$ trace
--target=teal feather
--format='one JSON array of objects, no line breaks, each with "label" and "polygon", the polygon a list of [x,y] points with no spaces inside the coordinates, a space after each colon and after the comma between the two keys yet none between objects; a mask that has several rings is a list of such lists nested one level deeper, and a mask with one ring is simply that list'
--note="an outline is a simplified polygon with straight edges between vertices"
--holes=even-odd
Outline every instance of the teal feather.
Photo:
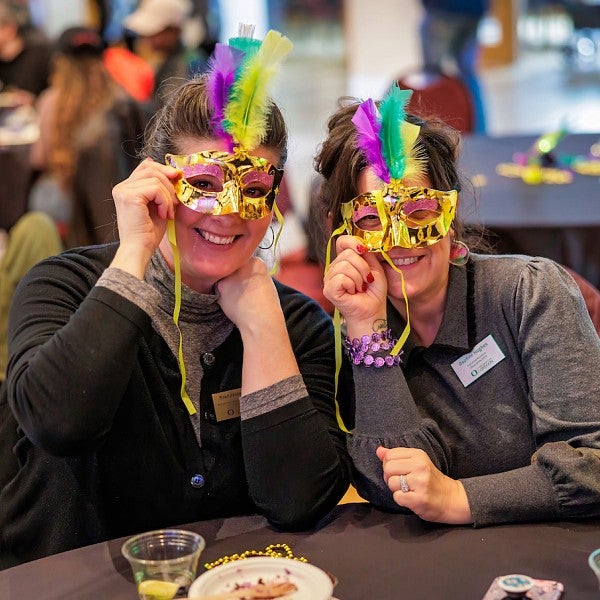
[{"label": "teal feather", "polygon": [[228,45],[241,51],[244,53],[244,60],[248,60],[252,58],[258,51],[261,45],[262,40],[249,37],[236,37],[228,39]]},{"label": "teal feather", "polygon": [[379,106],[381,121],[380,137],[382,145],[382,152],[389,169],[392,179],[402,179],[406,170],[412,148],[407,148],[402,133],[402,123],[406,117],[406,107],[411,96],[413,90],[401,90],[395,83]]}]

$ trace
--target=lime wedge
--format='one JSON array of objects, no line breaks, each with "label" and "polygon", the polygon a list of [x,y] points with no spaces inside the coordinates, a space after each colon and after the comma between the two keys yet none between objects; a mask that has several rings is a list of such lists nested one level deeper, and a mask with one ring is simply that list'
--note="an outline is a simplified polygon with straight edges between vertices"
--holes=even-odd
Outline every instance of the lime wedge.
[{"label": "lime wedge", "polygon": [[143,580],[138,586],[138,593],[143,600],[172,600],[175,596],[180,586],[176,583],[172,582],[157,580]]}]

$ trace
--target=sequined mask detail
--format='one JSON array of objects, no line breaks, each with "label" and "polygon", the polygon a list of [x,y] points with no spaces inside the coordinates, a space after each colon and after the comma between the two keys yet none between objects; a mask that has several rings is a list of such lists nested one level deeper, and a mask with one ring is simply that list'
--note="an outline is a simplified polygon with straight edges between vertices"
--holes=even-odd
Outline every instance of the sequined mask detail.
[{"label": "sequined mask detail", "polygon": [[389,185],[384,184],[382,189],[359,195],[341,206],[342,214],[348,234],[358,237],[370,251],[388,251],[393,247],[416,248],[434,245],[448,233],[455,215],[458,194],[455,190],[442,191],[421,187],[404,187],[393,180]]},{"label": "sequined mask detail", "polygon": [[219,215],[238,213],[242,219],[258,219],[268,216],[272,210],[283,174],[283,170],[279,169],[263,158],[240,153],[233,154],[221,151],[206,151],[187,155],[166,154],[165,163],[182,171],[183,177],[174,183],[175,192],[180,202],[190,209],[206,214]]}]

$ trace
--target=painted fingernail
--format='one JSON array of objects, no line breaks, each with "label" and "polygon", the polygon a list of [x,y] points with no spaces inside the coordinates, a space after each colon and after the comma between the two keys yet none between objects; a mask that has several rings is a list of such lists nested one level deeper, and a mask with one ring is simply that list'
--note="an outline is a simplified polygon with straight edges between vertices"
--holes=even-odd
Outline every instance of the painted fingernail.
[{"label": "painted fingernail", "polygon": [[367,282],[369,283],[373,283],[374,281],[374,277],[372,273],[370,272],[369,272],[366,278]]},{"label": "painted fingernail", "polygon": [[357,252],[360,254],[361,254],[365,253],[367,249],[366,248],[364,245],[360,244],[358,244],[356,248]]},{"label": "painted fingernail", "polygon": [[366,292],[368,287],[366,283],[363,283],[362,286],[362,291],[365,292]]}]

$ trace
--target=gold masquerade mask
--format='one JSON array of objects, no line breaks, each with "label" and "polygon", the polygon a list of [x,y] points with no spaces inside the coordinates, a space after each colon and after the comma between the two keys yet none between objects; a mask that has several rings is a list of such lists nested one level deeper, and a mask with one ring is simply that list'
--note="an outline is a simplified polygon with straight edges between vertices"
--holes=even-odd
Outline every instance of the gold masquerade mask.
[{"label": "gold masquerade mask", "polygon": [[175,192],[180,202],[189,208],[201,213],[216,215],[238,213],[242,219],[258,219],[268,216],[272,210],[283,174],[283,170],[279,169],[263,158],[239,153],[232,154],[220,151],[205,151],[189,155],[179,155],[167,154],[164,159],[167,164],[182,171],[183,177],[174,183]]},{"label": "gold masquerade mask", "polygon": [[445,192],[423,187],[404,187],[397,181],[392,179],[390,184],[383,184],[382,189],[361,194],[340,207],[345,226],[346,233],[360,238],[369,251],[386,252],[395,246],[406,248],[415,248],[433,245],[447,234],[454,218],[458,196],[455,190]]}]

